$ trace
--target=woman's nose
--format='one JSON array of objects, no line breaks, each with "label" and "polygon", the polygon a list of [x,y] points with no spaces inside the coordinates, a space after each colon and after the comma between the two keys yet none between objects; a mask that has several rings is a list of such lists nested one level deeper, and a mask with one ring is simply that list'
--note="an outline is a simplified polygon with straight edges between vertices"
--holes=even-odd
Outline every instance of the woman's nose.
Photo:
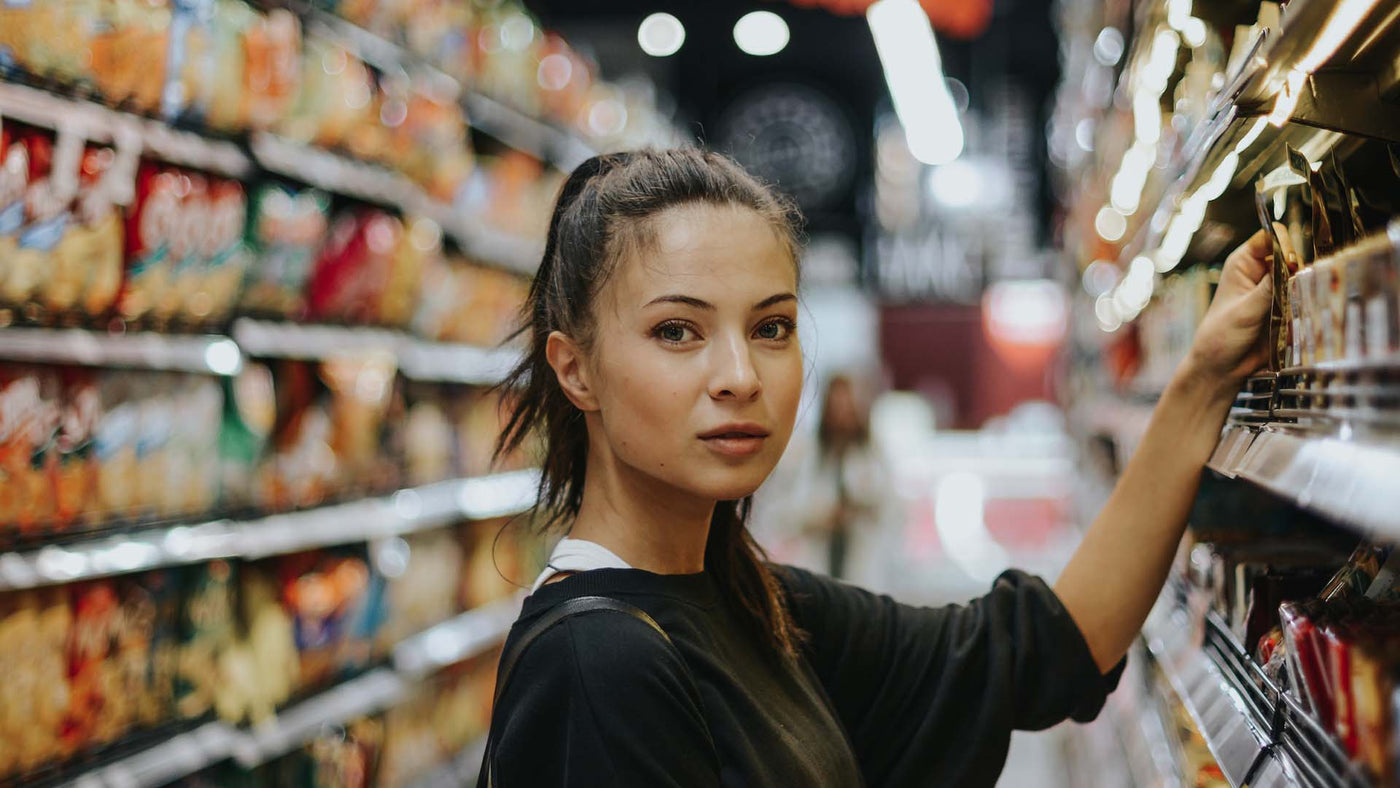
[{"label": "woman's nose", "polygon": [[734,337],[715,344],[714,370],[711,377],[710,394],[714,399],[735,399],[743,401],[754,399],[761,393],[762,385],[747,342],[742,337]]}]

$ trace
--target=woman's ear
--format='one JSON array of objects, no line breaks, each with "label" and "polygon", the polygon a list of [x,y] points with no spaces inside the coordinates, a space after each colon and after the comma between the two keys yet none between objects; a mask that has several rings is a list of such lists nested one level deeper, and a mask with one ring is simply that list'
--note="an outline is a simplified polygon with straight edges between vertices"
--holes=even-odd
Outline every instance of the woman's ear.
[{"label": "woman's ear", "polygon": [[574,405],[582,411],[587,412],[599,410],[597,400],[590,383],[590,378],[582,348],[571,338],[559,331],[552,331],[547,339],[546,348],[546,358],[554,373],[563,392]]}]

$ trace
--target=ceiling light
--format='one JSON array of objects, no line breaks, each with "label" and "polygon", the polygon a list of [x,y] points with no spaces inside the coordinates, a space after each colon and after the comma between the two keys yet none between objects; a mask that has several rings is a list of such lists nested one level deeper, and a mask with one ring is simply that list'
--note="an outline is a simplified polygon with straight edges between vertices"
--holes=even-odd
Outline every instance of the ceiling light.
[{"label": "ceiling light", "polygon": [[753,11],[741,17],[735,25],[733,31],[734,40],[741,50],[748,54],[758,56],[770,56],[782,51],[790,40],[790,33],[786,23],[778,14],[768,11]]},{"label": "ceiling light", "polygon": [[685,29],[678,18],[668,13],[658,12],[647,16],[638,27],[637,40],[642,50],[647,54],[654,57],[665,57],[675,54],[682,46],[685,40]]},{"label": "ceiling light", "polygon": [[878,0],[867,9],[867,18],[896,112],[903,127],[911,153],[922,163],[938,166],[955,160],[963,150],[964,136],[955,105],[942,76],[941,60],[927,14],[915,0]]}]

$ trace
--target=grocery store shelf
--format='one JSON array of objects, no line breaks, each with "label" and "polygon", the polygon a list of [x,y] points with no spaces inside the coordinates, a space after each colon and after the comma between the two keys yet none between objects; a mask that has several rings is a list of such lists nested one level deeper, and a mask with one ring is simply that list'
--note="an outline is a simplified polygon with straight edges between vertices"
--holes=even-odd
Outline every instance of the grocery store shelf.
[{"label": "grocery store shelf", "polygon": [[427,199],[419,188],[407,178],[385,167],[355,160],[342,155],[266,133],[259,132],[250,137],[250,147],[257,162],[268,171],[294,179],[324,190],[371,202],[397,207],[408,213],[422,213],[427,204]]},{"label": "grocery store shelf", "polygon": [[145,332],[113,334],[77,329],[12,328],[0,328],[0,358],[8,361],[181,371],[221,375],[235,375],[241,370],[242,358],[238,346],[226,337],[216,335],[182,336]]},{"label": "grocery store shelf", "polygon": [[145,154],[169,163],[197,168],[235,178],[245,178],[253,172],[253,163],[241,147],[231,141],[214,139],[172,127],[164,122],[110,109],[93,102],[59,96],[44,90],[7,82],[0,82],[0,116],[48,129],[73,131],[92,141],[124,145],[137,142]]},{"label": "grocery store shelf", "polygon": [[232,727],[218,722],[210,722],[189,732],[178,734],[156,745],[110,764],[88,772],[65,784],[81,788],[158,788],[229,758],[238,735]]},{"label": "grocery store shelf", "polygon": [[292,323],[261,321],[243,318],[235,321],[233,335],[238,344],[249,356],[306,359],[324,359],[349,352],[362,353],[380,350],[394,354],[404,375],[415,380],[487,385],[499,382],[519,360],[519,351],[513,348],[488,349],[463,344],[427,342],[401,333],[372,328],[306,325]]},{"label": "grocery store shelf", "polygon": [[458,752],[451,760],[410,784],[412,788],[462,788],[466,786],[475,786],[487,745],[487,736],[481,736]]},{"label": "grocery store shelf", "polygon": [[256,559],[326,546],[366,541],[435,528],[464,519],[487,519],[522,512],[533,503],[539,472],[525,470],[404,489],[391,495],[244,521],[221,520],[200,524],[158,528],[81,543],[49,546],[32,551],[0,553],[0,590],[29,588],[226,558]]},{"label": "grocery store shelf", "polygon": [[325,726],[349,722],[392,706],[406,697],[410,684],[401,676],[388,668],[378,668],[280,712],[273,718],[250,729],[236,731],[231,748],[232,759],[242,767],[251,769],[287,753],[309,742],[324,730]]},{"label": "grocery store shelf", "polygon": [[558,128],[531,117],[499,101],[478,93],[466,92],[463,97],[470,125],[512,147],[553,163],[564,172],[569,172],[586,159],[598,153],[590,145],[581,139]]},{"label": "grocery store shelf", "polygon": [[1222,476],[1248,481],[1303,508],[1342,524],[1386,539],[1400,538],[1400,524],[1395,515],[1400,508],[1400,455],[1393,444],[1375,444],[1328,435],[1311,434],[1282,424],[1257,428],[1233,425],[1227,428],[1208,467]]},{"label": "grocery store shelf", "polygon": [[1188,599],[1180,583],[1169,583],[1145,625],[1142,638],[1195,723],[1225,776],[1233,786],[1368,786],[1365,774],[1349,760],[1337,741],[1325,733],[1311,716],[1257,667],[1221,620],[1198,601]]},{"label": "grocery store shelf", "polygon": [[400,673],[409,676],[420,676],[473,657],[503,640],[520,611],[523,595],[514,595],[475,608],[403,641],[396,646],[393,653],[393,664]]},{"label": "grocery store shelf", "polygon": [[[404,641],[394,652],[395,667],[375,668],[279,712],[275,717],[246,729],[219,722],[210,722],[63,783],[78,788],[157,788],[231,758],[244,768],[253,768],[301,747],[330,727],[383,711],[405,699],[416,682],[440,668],[476,655],[503,640],[520,608],[521,596],[512,596],[467,612]],[[419,785],[456,786],[472,784],[486,744],[483,736],[422,780]],[[401,654],[411,654],[425,648],[438,650],[423,654],[417,663],[410,655],[408,667],[400,666]]]}]

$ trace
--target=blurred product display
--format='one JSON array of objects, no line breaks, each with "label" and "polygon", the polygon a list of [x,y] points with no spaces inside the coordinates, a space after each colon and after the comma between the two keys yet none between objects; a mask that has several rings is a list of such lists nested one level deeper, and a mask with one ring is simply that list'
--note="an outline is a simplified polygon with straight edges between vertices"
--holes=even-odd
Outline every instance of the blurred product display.
[{"label": "blurred product display", "polygon": [[[1083,435],[1115,444],[1119,458],[1129,455],[1146,426],[1146,414],[1190,346],[1212,296],[1224,255],[1259,231],[1267,236],[1273,303],[1265,369],[1241,391],[1205,478],[1172,579],[1144,630],[1145,650],[1161,675],[1123,707],[1123,719],[1150,718],[1155,707],[1197,733],[1219,770],[1208,779],[1196,764],[1195,745],[1171,749],[1165,765],[1186,783],[1262,786],[1396,785],[1396,636],[1393,544],[1400,534],[1395,473],[1400,470],[1400,402],[1394,397],[1400,368],[1400,113],[1395,102],[1400,21],[1391,2],[1314,0],[1229,4],[1170,1],[1065,4],[1061,18],[1066,71],[1049,136],[1067,206],[1063,230],[1065,251],[1082,275],[1075,296],[1074,420]],[[1137,784],[1165,784],[1163,770],[1148,768]]]}]

